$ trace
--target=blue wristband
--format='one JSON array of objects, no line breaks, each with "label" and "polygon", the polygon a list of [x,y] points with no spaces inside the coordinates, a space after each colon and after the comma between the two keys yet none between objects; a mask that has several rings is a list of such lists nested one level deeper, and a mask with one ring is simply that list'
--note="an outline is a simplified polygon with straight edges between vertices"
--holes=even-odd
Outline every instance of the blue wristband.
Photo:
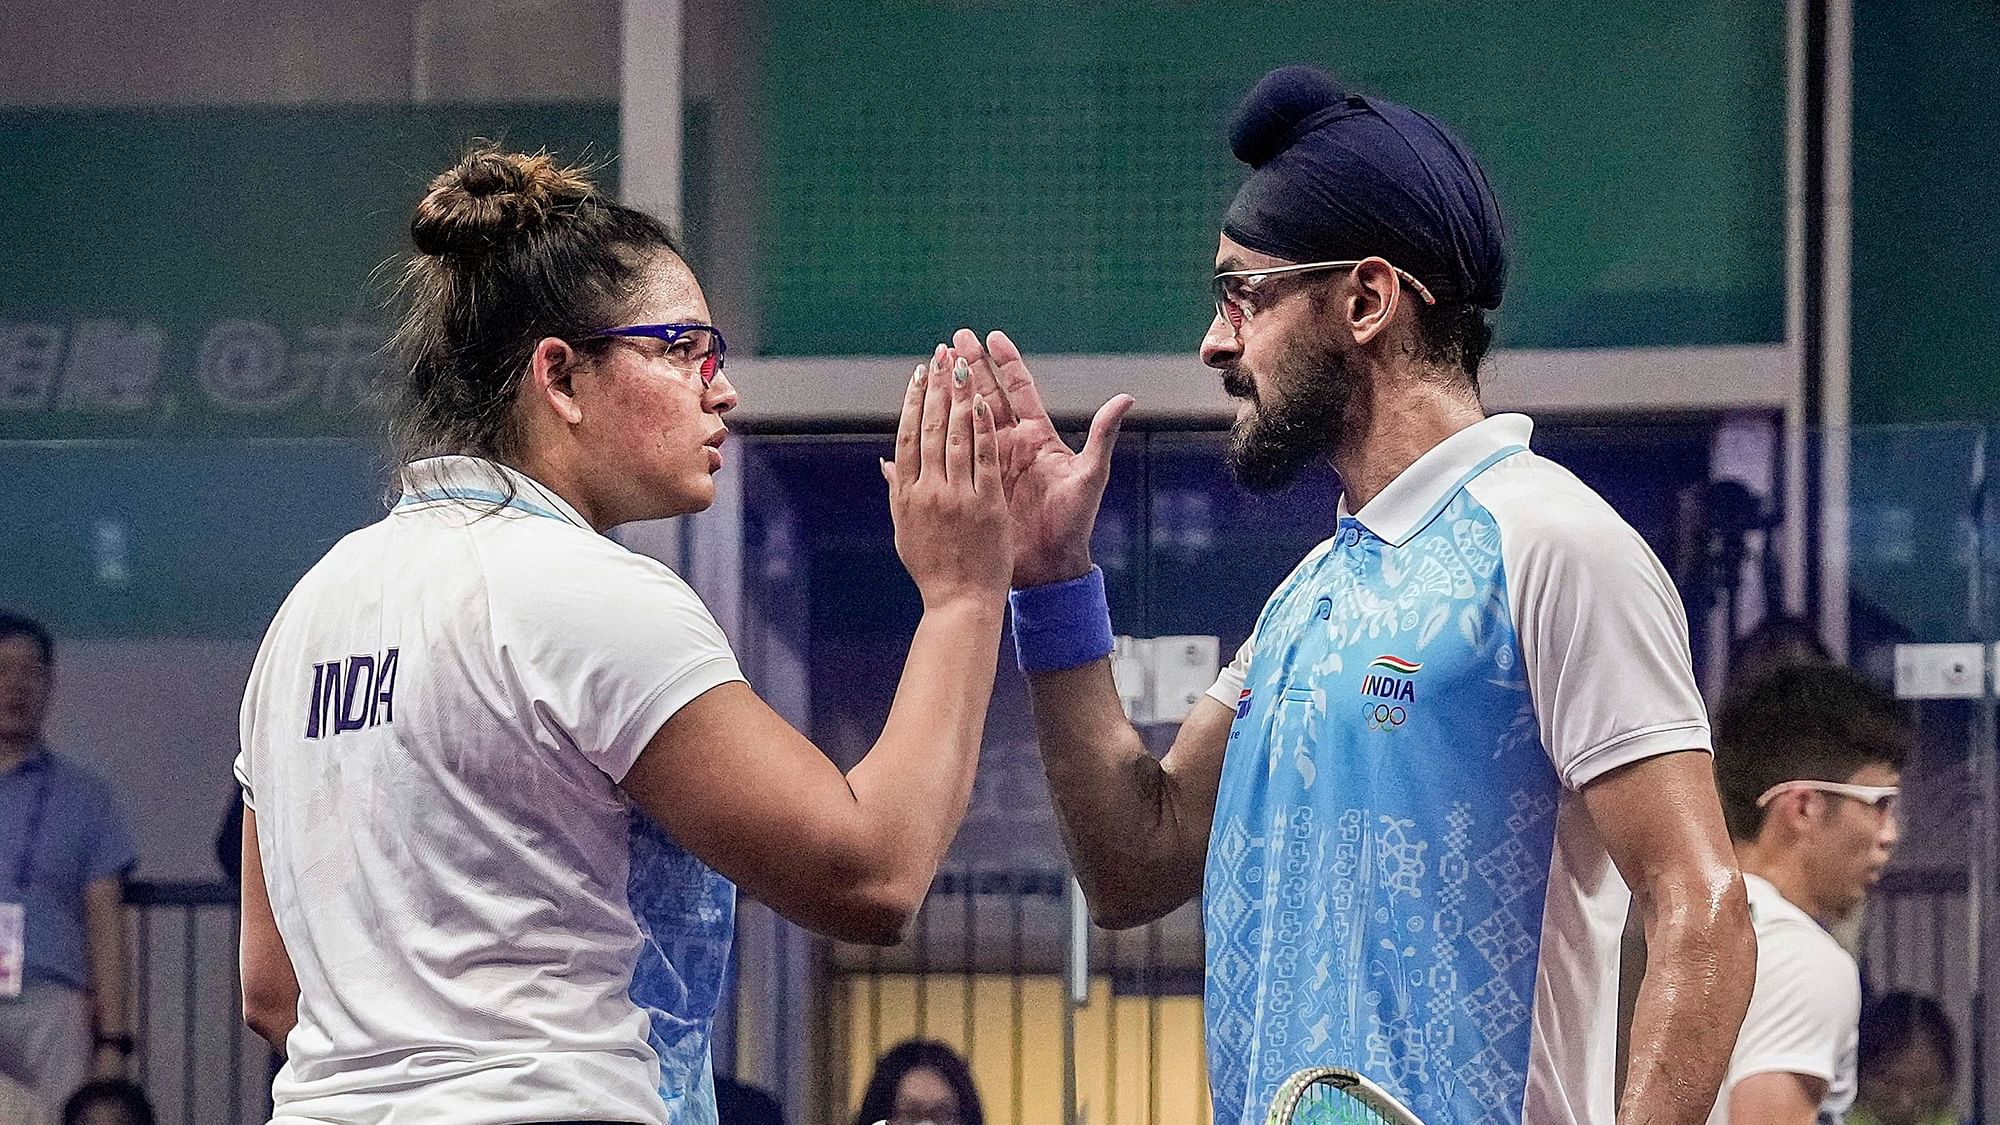
[{"label": "blue wristband", "polygon": [[1102,571],[1094,565],[1085,575],[1072,580],[1010,591],[1009,595],[1018,665],[1023,672],[1048,672],[1077,667],[1112,655],[1114,644]]}]

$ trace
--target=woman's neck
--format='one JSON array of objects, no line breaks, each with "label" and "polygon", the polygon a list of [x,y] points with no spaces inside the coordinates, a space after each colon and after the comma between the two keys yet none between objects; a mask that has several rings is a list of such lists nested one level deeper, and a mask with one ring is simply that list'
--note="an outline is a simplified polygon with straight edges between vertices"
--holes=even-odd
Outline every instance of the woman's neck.
[{"label": "woman's neck", "polygon": [[524,455],[512,461],[493,460],[529,478],[536,484],[551,491],[586,521],[592,529],[602,532],[611,526],[609,514],[591,500],[578,475],[552,458]]}]

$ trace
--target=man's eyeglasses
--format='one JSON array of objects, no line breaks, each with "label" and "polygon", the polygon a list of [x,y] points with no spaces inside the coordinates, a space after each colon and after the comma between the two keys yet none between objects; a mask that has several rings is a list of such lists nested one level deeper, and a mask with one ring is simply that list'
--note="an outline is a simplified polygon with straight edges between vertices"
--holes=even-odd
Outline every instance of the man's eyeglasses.
[{"label": "man's eyeglasses", "polygon": [[630,325],[603,329],[589,334],[585,340],[604,339],[649,338],[661,341],[667,346],[661,354],[670,361],[691,371],[698,371],[704,389],[710,386],[717,374],[723,370],[727,342],[718,328],[708,323],[683,323]]},{"label": "man's eyeglasses", "polygon": [[[1256,307],[1256,290],[1270,278],[1336,269],[1351,269],[1361,264],[1361,260],[1338,260],[1219,272],[1212,279],[1212,295],[1218,315],[1234,329],[1240,329],[1254,314]],[[1399,280],[1410,287],[1428,305],[1436,305],[1435,297],[1413,274],[1391,266]]]},{"label": "man's eyeglasses", "polygon": [[1894,803],[1899,791],[1898,786],[1869,786],[1814,780],[1792,780],[1777,784],[1758,797],[1756,804],[1760,809],[1785,793],[1796,791],[1815,791],[1843,797],[1868,805],[1882,815],[1894,814]]}]

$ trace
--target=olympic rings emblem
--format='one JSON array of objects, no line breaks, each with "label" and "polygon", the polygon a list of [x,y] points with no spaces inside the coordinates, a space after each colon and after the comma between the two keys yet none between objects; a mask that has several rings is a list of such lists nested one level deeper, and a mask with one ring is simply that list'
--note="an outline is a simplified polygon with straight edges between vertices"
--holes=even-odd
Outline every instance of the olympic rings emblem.
[{"label": "olympic rings emblem", "polygon": [[1370,730],[1392,729],[1402,726],[1407,719],[1407,710],[1401,705],[1394,706],[1384,703],[1378,703],[1365,708],[1367,723]]}]

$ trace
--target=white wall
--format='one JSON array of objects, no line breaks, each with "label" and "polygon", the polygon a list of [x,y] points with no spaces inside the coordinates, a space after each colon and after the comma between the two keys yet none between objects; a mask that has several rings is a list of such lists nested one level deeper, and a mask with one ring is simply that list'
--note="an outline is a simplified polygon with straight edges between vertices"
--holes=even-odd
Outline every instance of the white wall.
[{"label": "white wall", "polygon": [[612,101],[618,96],[618,0],[172,0],[3,0],[0,17],[0,107],[166,106],[437,101]]},{"label": "white wall", "polygon": [[138,877],[150,880],[202,880],[222,877],[214,861],[214,841],[222,815],[235,796],[231,768],[237,745],[237,709],[257,646],[255,641],[163,640],[129,641],[66,641],[58,637],[58,674],[47,739],[52,748],[99,771],[116,790],[137,838],[141,859]]},{"label": "white wall", "polygon": [[[1691,348],[1633,348],[1495,351],[1482,374],[1483,397],[1489,409],[1565,415],[1655,414],[1694,411],[1766,411],[1784,406],[1790,393],[1794,360],[1782,344]],[[734,418],[767,426],[833,420],[860,425],[892,420],[915,357],[732,358],[729,369],[744,398]],[[1236,404],[1221,392],[1218,374],[1204,367],[1192,350],[1180,355],[1030,355],[1045,405],[1060,420],[1086,419],[1111,395],[1124,391],[1136,397],[1135,418],[1220,421],[1232,416]]]}]

